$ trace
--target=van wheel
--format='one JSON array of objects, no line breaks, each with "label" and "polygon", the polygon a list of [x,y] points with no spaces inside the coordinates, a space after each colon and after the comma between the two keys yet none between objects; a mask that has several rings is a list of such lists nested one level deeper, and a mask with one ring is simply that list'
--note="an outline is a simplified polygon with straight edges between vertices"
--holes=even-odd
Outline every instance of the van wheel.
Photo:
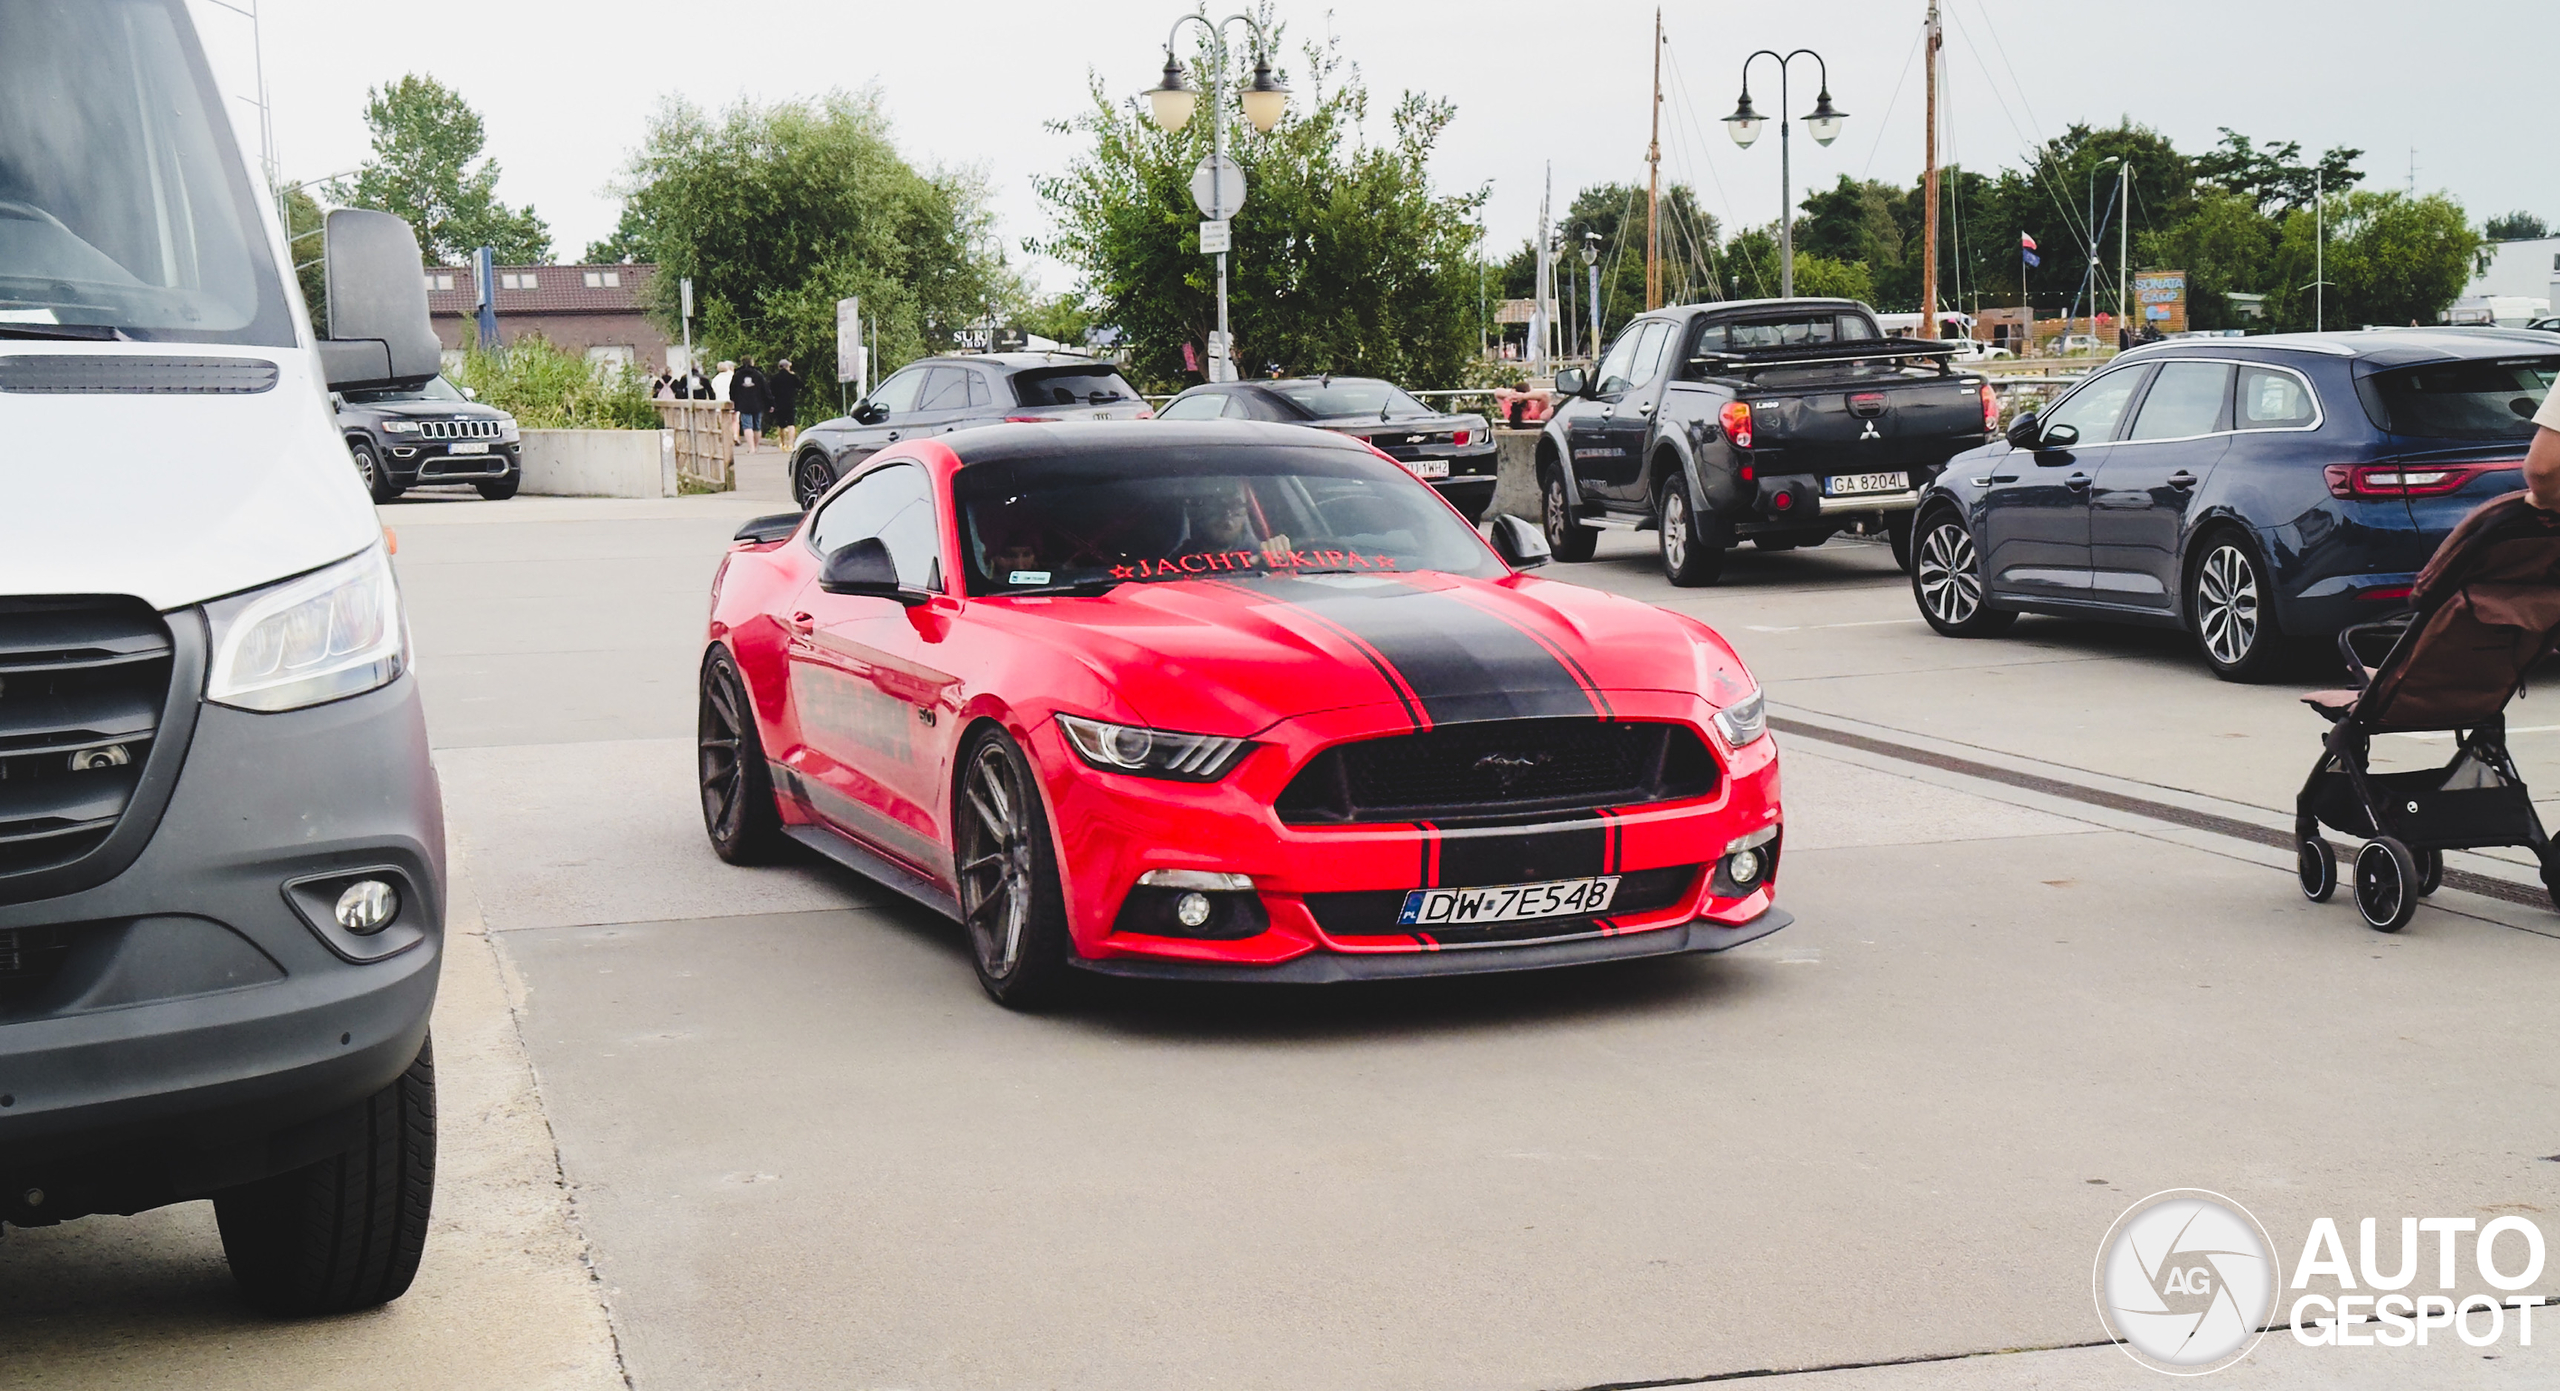
[{"label": "van wheel", "polygon": [[252,1305],[272,1315],[299,1316],[333,1314],[374,1307],[403,1295],[415,1278],[428,1228],[436,1155],[435,1085],[431,1038],[401,1076],[361,1104],[365,1137],[356,1147],[300,1169],[213,1195],[219,1233],[237,1286]]},{"label": "van wheel", "polygon": [[1662,481],[1657,500],[1660,552],[1665,575],[1675,587],[1698,587],[1715,584],[1720,577],[1728,538],[1722,520],[1699,514],[1690,502],[1684,476],[1676,472]]},{"label": "van wheel", "polygon": [[2286,647],[2273,615],[2271,585],[2253,547],[2237,533],[2226,529],[2207,537],[2189,570],[2185,605],[2188,627],[2205,659],[2219,677],[2233,682],[2258,682],[2271,677]]},{"label": "van wheel", "polygon": [[392,480],[382,465],[376,451],[370,443],[358,442],[350,444],[350,453],[360,480],[375,503],[380,504],[394,500],[405,491],[404,487]]},{"label": "van wheel", "polygon": [[1925,620],[1941,635],[1964,638],[1995,636],[2007,630],[2018,617],[2014,611],[1993,608],[1987,601],[1978,550],[1958,514],[1949,508],[1933,512],[1918,528],[1916,554],[1911,577],[1915,600]]},{"label": "van wheel", "polygon": [[1597,531],[1580,523],[1575,509],[1569,499],[1560,470],[1551,465],[1542,470],[1542,529],[1553,558],[1563,563],[1588,561],[1596,550]]}]

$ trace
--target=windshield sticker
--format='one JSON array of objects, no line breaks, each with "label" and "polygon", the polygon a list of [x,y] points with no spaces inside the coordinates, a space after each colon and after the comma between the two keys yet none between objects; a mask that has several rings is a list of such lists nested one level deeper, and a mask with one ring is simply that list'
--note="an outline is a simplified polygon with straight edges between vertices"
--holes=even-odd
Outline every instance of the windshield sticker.
[{"label": "windshield sticker", "polygon": [[1047,585],[1051,580],[1051,572],[1044,570],[1012,570],[1007,577],[1007,583],[1017,585]]},{"label": "windshield sticker", "polygon": [[1265,570],[1284,573],[1295,570],[1398,569],[1394,556],[1364,555],[1355,551],[1329,549],[1270,552],[1246,551],[1199,552],[1111,567],[1111,577],[1122,580],[1156,578],[1173,575],[1199,575],[1223,572]]}]

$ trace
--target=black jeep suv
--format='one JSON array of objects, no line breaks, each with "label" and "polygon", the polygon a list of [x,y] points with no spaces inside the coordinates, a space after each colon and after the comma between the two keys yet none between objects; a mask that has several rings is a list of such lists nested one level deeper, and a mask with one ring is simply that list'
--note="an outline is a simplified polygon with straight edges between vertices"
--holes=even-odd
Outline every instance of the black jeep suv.
[{"label": "black jeep suv", "polygon": [[333,396],[338,421],[359,474],[376,502],[389,502],[410,487],[428,483],[471,483],[489,501],[514,497],[521,483],[520,438],[515,419],[506,412],[477,402],[473,393],[439,375],[417,388],[346,391]]}]

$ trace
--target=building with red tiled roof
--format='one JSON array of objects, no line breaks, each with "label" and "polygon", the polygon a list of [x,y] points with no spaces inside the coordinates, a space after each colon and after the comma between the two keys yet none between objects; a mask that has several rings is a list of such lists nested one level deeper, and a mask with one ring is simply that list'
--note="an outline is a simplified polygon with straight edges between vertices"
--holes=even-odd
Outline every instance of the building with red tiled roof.
[{"label": "building with red tiled roof", "polygon": [[[498,266],[495,307],[499,334],[503,343],[531,333],[596,363],[617,362],[648,374],[673,365],[668,336],[645,316],[645,291],[657,268],[652,264]],[[447,354],[456,355],[477,340],[477,287],[471,266],[426,268],[425,273],[431,319]]]}]

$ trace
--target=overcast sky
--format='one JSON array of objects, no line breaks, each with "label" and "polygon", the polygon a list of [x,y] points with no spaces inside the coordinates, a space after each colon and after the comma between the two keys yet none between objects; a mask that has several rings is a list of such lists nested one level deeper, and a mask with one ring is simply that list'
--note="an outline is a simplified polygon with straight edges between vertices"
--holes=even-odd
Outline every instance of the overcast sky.
[{"label": "overcast sky", "polygon": [[[1082,108],[1089,70],[1123,98],[1154,84],[1176,3],[1100,0],[772,1],[719,5],[638,0],[445,0],[430,8],[365,0],[254,0],[264,11],[265,64],[283,167],[295,181],[353,168],[368,151],[361,113],[366,88],[418,70],[457,88],[485,117],[504,200],[537,207],[565,260],[611,230],[619,205],[607,190],[662,94],[680,94],[706,107],[878,85],[902,148],[918,164],[982,168],[1009,248],[1047,226],[1030,180],[1074,157],[1078,142],[1041,128]],[[1946,0],[1948,156],[1988,169],[2078,120],[2111,125],[2128,114],[2194,152],[2226,125],[2258,138],[2363,148],[2369,187],[2408,187],[2413,148],[2417,189],[2450,191],[2475,219],[2520,207],[2560,220],[2560,169],[2546,69],[2560,49],[2560,5],[2548,0],[2161,0],[2101,7],[2020,0]],[[1652,4],[1371,1],[1337,8],[1285,0],[1276,8],[1294,42],[1331,33],[1368,83],[1380,127],[1397,91],[1419,88],[1457,105],[1433,173],[1445,190],[1492,184],[1488,231],[1497,250],[1514,248],[1532,231],[1549,162],[1559,211],[1583,184],[1644,177]],[[1845,174],[1907,182],[1922,165],[1921,0],[1696,0],[1664,7],[1663,178],[1695,183],[1706,208],[1735,226],[1776,217],[1780,174],[1775,131],[1744,152],[1723,133],[1744,54],[1757,47],[1819,49],[1847,131],[1826,150],[1795,132],[1795,194]],[[191,0],[221,78],[234,92],[253,92],[248,22],[206,0]],[[1774,63],[1754,66],[1754,103],[1774,115],[1778,94]],[[1798,115],[1813,104],[1816,70],[1800,59],[1791,96]],[[1048,289],[1069,283],[1063,267],[1032,263]],[[256,111],[235,102],[246,140],[255,141]]]}]

